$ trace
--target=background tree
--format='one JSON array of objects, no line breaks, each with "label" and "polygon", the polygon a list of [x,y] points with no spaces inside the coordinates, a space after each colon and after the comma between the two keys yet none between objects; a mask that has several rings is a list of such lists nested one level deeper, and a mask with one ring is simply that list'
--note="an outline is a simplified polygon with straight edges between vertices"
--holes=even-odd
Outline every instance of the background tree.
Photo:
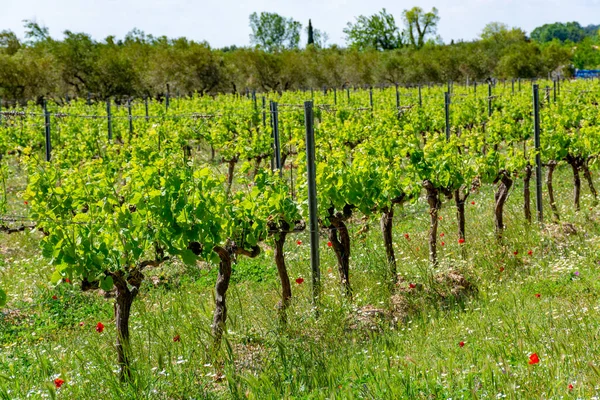
[{"label": "background tree", "polygon": [[437,25],[440,19],[438,11],[435,7],[429,12],[425,13],[420,7],[413,7],[412,9],[403,11],[403,17],[406,27],[406,35],[412,46],[419,49],[423,47],[427,37],[434,36],[437,30]]},{"label": "background tree", "polygon": [[584,31],[586,36],[596,39],[600,38],[600,24],[597,25],[591,24],[583,28]]},{"label": "background tree", "polygon": [[24,20],[25,34],[26,39],[29,39],[29,43],[35,43],[39,42],[50,41],[51,39],[48,28],[44,26],[40,25],[40,24],[33,20]]},{"label": "background tree", "polygon": [[549,42],[556,39],[562,42],[569,41],[577,43],[583,40],[586,36],[586,32],[578,22],[574,22],[562,23],[559,22],[551,24],[546,24],[533,30],[531,34],[531,38],[536,41],[542,43]]},{"label": "background tree", "polygon": [[309,24],[306,29],[307,39],[307,49],[309,44],[316,48],[325,48],[329,39],[329,37],[327,33],[318,29],[315,29],[312,25],[311,20],[309,20]]},{"label": "background tree", "polygon": [[63,41],[58,41],[53,44],[53,52],[61,64],[61,72],[63,81],[78,95],[84,95],[88,92],[98,92],[99,86],[97,73],[98,53],[99,48],[94,40],[87,34],[83,33],[74,33],[68,30],[64,32],[65,38]]},{"label": "background tree", "polygon": [[600,68],[600,50],[592,38],[587,38],[579,43],[576,48],[573,55],[573,65],[578,69],[593,69]]},{"label": "background tree", "polygon": [[370,16],[359,16],[354,24],[349,22],[343,31],[346,35],[346,41],[350,47],[359,50],[371,49],[378,50],[392,50],[402,47],[403,43],[403,37],[394,19],[393,15],[387,13],[385,7],[377,14]]},{"label": "background tree", "polygon": [[14,32],[8,30],[4,30],[0,32],[0,52],[6,54],[10,56],[14,55],[21,47],[21,44],[18,38]]},{"label": "background tree", "polygon": [[[517,53],[521,53],[521,46],[527,43],[527,38],[525,32],[518,28],[510,28],[504,23],[493,22],[486,25],[480,35],[479,45],[488,56],[488,76],[494,75],[496,68],[503,57],[512,52]],[[518,69],[512,69],[513,72]],[[521,76],[512,76],[516,78]]]},{"label": "background tree", "polygon": [[298,48],[300,37],[301,24],[291,18],[287,19],[275,13],[262,12],[261,14],[253,13],[250,16],[250,26],[252,30],[250,37],[251,43],[268,52],[273,52],[278,50]]}]

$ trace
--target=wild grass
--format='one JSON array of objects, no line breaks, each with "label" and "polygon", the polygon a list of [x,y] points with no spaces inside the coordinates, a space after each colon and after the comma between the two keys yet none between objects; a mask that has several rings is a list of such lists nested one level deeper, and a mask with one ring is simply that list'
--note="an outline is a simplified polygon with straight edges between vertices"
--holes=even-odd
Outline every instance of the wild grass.
[{"label": "wild grass", "polygon": [[[27,232],[0,236],[0,284],[10,295],[0,318],[0,398],[128,399],[233,398],[269,399],[292,398],[314,399],[381,398],[433,399],[538,398],[591,398],[600,392],[600,239],[600,211],[595,208],[585,186],[581,212],[571,210],[571,172],[564,167],[556,173],[557,199],[562,220],[573,224],[578,233],[569,235],[558,225],[525,224],[522,209],[522,184],[518,181],[509,198],[505,215],[507,230],[503,244],[496,242],[493,229],[493,186],[485,187],[468,199],[466,244],[459,245],[453,204],[446,201],[441,212],[440,265],[436,270],[428,263],[427,244],[428,216],[426,203],[422,200],[396,211],[394,234],[401,283],[392,290],[405,300],[405,313],[396,320],[390,315],[395,306],[387,281],[384,249],[377,221],[368,221],[369,229],[361,234],[361,221],[352,222],[351,283],[355,292],[352,302],[345,298],[337,274],[335,257],[323,235],[321,246],[322,293],[316,314],[311,302],[308,233],[288,238],[286,255],[291,278],[305,277],[303,284],[293,284],[293,299],[285,326],[278,317],[279,284],[269,243],[265,243],[261,256],[256,260],[240,259],[234,268],[233,283],[228,294],[229,315],[225,339],[219,352],[213,352],[210,330],[216,267],[200,264],[193,270],[175,262],[150,271],[132,312],[133,380],[122,384],[117,373],[112,301],[97,292],[81,292],[77,283],[49,284],[52,269],[38,248],[39,232]],[[451,270],[458,272],[478,290],[455,297],[435,277]],[[528,364],[532,352],[539,356],[539,364]],[[99,321],[107,326],[101,334],[94,329]],[[66,381],[59,390],[53,383],[57,377]],[[12,210],[25,207],[16,199]],[[363,318],[364,310],[379,310]]]}]

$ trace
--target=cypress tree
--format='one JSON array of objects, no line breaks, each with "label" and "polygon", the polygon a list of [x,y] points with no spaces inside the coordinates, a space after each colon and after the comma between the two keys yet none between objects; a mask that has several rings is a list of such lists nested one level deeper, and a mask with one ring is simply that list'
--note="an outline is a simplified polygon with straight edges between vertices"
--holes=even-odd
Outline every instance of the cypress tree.
[{"label": "cypress tree", "polygon": [[314,45],[313,27],[312,26],[311,20],[309,18],[308,31],[308,45]]}]

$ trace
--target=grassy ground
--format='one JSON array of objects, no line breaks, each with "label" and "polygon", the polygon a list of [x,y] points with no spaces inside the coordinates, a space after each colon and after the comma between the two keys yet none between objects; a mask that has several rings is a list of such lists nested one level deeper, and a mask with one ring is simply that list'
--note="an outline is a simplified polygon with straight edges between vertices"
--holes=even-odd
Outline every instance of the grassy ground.
[{"label": "grassy ground", "polygon": [[[0,236],[0,285],[9,292],[9,301],[0,318],[0,398],[128,399],[227,398],[277,399],[282,398],[421,398],[425,399],[468,398],[589,398],[600,392],[600,239],[600,216],[585,186],[581,213],[571,210],[571,176],[565,167],[557,172],[558,199],[562,219],[573,224],[578,233],[569,235],[562,226],[528,227],[522,219],[522,184],[518,182],[509,198],[506,213],[507,234],[502,246],[493,239],[493,187],[486,187],[469,199],[467,210],[467,242],[458,245],[453,204],[445,204],[441,213],[440,266],[434,271],[427,261],[428,214],[424,200],[396,212],[394,233],[401,282],[393,298],[386,282],[385,254],[376,220],[364,234],[360,223],[352,224],[351,282],[354,289],[353,303],[345,300],[338,282],[334,252],[321,242],[323,289],[318,319],[311,309],[308,236],[304,233],[288,239],[286,256],[292,278],[305,277],[305,283],[293,285],[294,300],[285,326],[280,323],[276,308],[280,286],[268,242],[258,260],[239,259],[229,293],[228,333],[220,354],[213,353],[210,327],[216,271],[202,264],[193,270],[176,263],[149,271],[146,284],[134,304],[131,323],[134,353],[134,381],[126,385],[118,382],[112,300],[97,293],[81,292],[76,284],[49,285],[52,270],[38,249],[39,233],[31,232]],[[463,291],[459,284],[439,277],[453,270],[474,286]],[[15,213],[24,206],[16,196],[11,207]],[[540,363],[529,365],[531,353],[537,353]],[[98,321],[107,326],[101,334],[95,330]],[[57,377],[66,381],[60,389],[54,388]]]}]

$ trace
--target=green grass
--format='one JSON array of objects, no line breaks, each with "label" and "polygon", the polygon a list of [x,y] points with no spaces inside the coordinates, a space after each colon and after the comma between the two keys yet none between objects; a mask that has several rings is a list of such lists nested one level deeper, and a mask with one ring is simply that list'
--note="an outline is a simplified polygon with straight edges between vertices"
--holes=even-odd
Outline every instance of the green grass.
[{"label": "green grass", "polygon": [[[311,306],[309,239],[306,233],[288,238],[286,258],[292,279],[305,277],[305,284],[293,284],[294,298],[285,327],[278,319],[279,282],[268,242],[259,259],[238,259],[228,297],[229,311],[228,330],[220,353],[213,353],[210,330],[216,269],[203,264],[192,270],[176,262],[148,272],[148,278],[134,304],[131,323],[134,357],[132,382],[123,384],[118,380],[112,302],[97,292],[80,292],[77,282],[53,287],[49,282],[52,269],[36,247],[41,234],[34,232],[0,236],[0,285],[10,293],[0,321],[0,398],[128,399],[227,398],[278,399],[283,398],[406,398],[441,399],[452,398],[590,398],[600,392],[600,210],[591,207],[592,201],[584,185],[581,213],[572,212],[570,171],[564,168],[557,171],[557,198],[563,220],[574,224],[579,234],[568,236],[550,224],[545,231],[523,223],[521,186],[518,182],[509,198],[505,216],[507,229],[503,246],[494,240],[492,213],[493,187],[485,187],[469,199],[467,210],[467,239],[464,257],[457,239],[453,204],[445,203],[441,213],[440,266],[435,270],[429,265],[426,238],[429,220],[424,200],[397,211],[394,231],[398,268],[403,280],[398,289],[408,304],[408,314],[396,323],[384,317],[357,324],[358,312],[367,305],[387,311],[393,308],[385,270],[385,255],[377,221],[371,221],[368,233],[359,234],[360,222],[352,223],[351,282],[355,292],[352,304],[344,297],[338,280],[335,259],[323,236],[321,247],[323,289],[317,318]],[[460,271],[478,292],[455,298],[434,276],[449,269]],[[539,354],[540,364],[527,364],[531,353]],[[15,212],[25,206],[16,198],[10,206]],[[56,391],[53,380],[59,377],[67,382]],[[95,332],[97,321],[107,325],[103,333]],[[424,288],[408,289],[408,283],[422,284]]]}]

